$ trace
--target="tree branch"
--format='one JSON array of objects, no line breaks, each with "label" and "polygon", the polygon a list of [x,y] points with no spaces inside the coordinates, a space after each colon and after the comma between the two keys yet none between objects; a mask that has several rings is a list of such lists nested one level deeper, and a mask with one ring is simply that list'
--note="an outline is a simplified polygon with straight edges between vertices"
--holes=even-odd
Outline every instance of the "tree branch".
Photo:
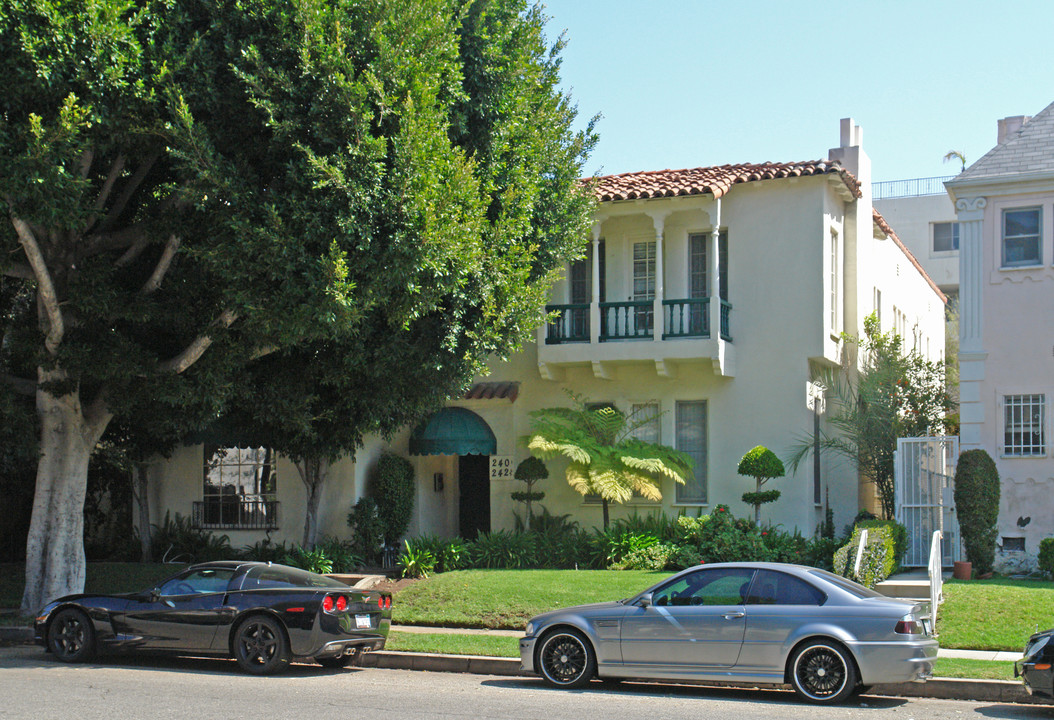
[{"label": "tree branch", "polygon": [[[183,351],[173,358],[160,364],[160,368],[164,371],[180,374],[193,365],[211,345],[213,341],[209,333],[200,336],[191,342]],[[213,327],[229,327],[238,317],[237,313],[226,309],[212,324]]]},{"label": "tree branch", "polygon": [[[64,332],[64,322],[57,294],[45,259],[37,241],[28,224],[13,213],[10,217],[34,274],[37,285],[37,293],[47,319],[48,328],[45,338],[45,346],[49,354],[54,355],[63,338]],[[13,204],[8,200],[9,205]]]},{"label": "tree branch", "polygon": [[113,164],[96,200],[94,211],[88,219],[85,227],[90,229],[95,223],[99,213],[103,210],[117,179],[123,171],[126,161],[124,154],[118,156]]},{"label": "tree branch", "polygon": [[82,179],[86,179],[89,173],[94,158],[94,154],[93,150],[89,148],[84,151],[81,156],[80,175]]},{"label": "tree branch", "polygon": [[3,271],[3,275],[10,277],[31,280],[35,280],[36,279],[32,268],[28,265],[18,263],[7,268]]},{"label": "tree branch", "polygon": [[0,375],[0,381],[12,386],[17,393],[28,396],[35,395],[37,383],[34,381],[9,375]]},{"label": "tree branch", "polygon": [[167,241],[162,254],[152,274],[140,290],[141,294],[151,294],[160,288],[161,282],[168,270],[175,256],[180,244],[180,238],[173,233]]},{"label": "tree branch", "polygon": [[104,228],[110,226],[120,217],[131,198],[161,155],[160,150],[154,150],[134,173],[118,199],[108,213],[103,223]]}]

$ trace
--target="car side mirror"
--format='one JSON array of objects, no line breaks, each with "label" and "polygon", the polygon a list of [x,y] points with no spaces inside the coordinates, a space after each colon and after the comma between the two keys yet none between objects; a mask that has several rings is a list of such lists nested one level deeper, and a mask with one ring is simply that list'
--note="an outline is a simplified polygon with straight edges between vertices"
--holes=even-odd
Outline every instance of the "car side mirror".
[{"label": "car side mirror", "polygon": [[156,587],[151,590],[149,594],[149,598],[150,602],[157,602],[160,598],[161,593],[160,592],[160,587]]},{"label": "car side mirror", "polygon": [[638,598],[638,605],[643,608],[651,607],[653,603],[653,596],[651,592],[647,592],[642,595]]}]

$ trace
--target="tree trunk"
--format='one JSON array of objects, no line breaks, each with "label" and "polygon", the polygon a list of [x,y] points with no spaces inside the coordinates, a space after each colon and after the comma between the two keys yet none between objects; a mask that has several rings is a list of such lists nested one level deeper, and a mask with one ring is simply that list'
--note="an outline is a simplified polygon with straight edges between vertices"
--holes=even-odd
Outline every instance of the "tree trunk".
[{"label": "tree trunk", "polygon": [[607,498],[601,498],[602,500],[603,527],[605,531],[608,529],[609,523],[609,504]]},{"label": "tree trunk", "polygon": [[[83,540],[84,508],[89,460],[95,446],[111,417],[108,413],[91,423],[82,412],[78,390],[58,398],[38,388],[37,408],[41,421],[41,439],[35,493],[26,553],[26,581],[21,610],[24,614],[34,614],[47,602],[58,597],[83,591],[85,576],[85,557]],[[39,370],[39,383],[65,380],[65,374],[60,371]]]},{"label": "tree trunk", "polygon": [[152,528],[150,522],[148,488],[148,464],[144,462],[136,462],[133,471],[133,490],[138,509],[139,520],[138,524],[141,544],[141,562],[147,563],[153,561],[152,554]]},{"label": "tree trunk", "polygon": [[307,491],[304,532],[302,546],[306,549],[312,549],[318,538],[318,512],[323,488],[328,472],[329,462],[315,458],[308,458],[295,463]]},{"label": "tree trunk", "polygon": [[[759,503],[754,505],[755,513],[755,525],[760,528],[760,510],[761,504]],[[760,493],[762,484],[760,478],[756,478],[756,492]]]}]

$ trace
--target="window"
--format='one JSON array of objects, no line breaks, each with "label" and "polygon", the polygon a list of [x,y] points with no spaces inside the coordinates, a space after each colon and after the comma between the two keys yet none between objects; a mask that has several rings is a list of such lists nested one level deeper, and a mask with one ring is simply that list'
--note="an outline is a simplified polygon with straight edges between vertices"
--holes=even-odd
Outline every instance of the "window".
[{"label": "window", "polygon": [[879,324],[879,328],[881,331],[882,309],[882,295],[881,290],[876,287],[874,290],[874,311]]},{"label": "window", "polygon": [[203,502],[195,505],[195,519],[197,527],[263,529],[276,528],[276,455],[270,448],[229,448],[207,447],[205,452]]},{"label": "window", "polygon": [[678,401],[676,405],[675,413],[676,439],[676,448],[690,456],[694,462],[694,470],[684,485],[676,484],[676,501],[680,503],[707,504],[707,401]]},{"label": "window", "polygon": [[652,601],[655,606],[718,606],[739,605],[744,603],[754,570],[749,568],[727,568],[721,569],[700,570],[682,577],[653,593]]},{"label": "window", "polygon": [[659,402],[649,402],[647,403],[635,403],[631,405],[631,414],[629,418],[630,428],[630,435],[645,442],[656,444],[661,442]]},{"label": "window", "polygon": [[[632,288],[632,300],[637,301],[651,301],[655,299],[656,279],[656,241],[645,241],[633,243]],[[636,307],[633,313],[634,323],[633,335],[642,335],[653,331],[653,322],[654,310],[652,304]]]},{"label": "window", "polygon": [[1004,397],[1004,455],[1033,456],[1045,454],[1044,426],[1045,394],[1030,394],[1028,395],[1009,395]]},{"label": "window", "polygon": [[933,252],[942,252],[957,251],[959,248],[959,224],[956,222],[941,222],[932,224],[933,232]]},{"label": "window", "polygon": [[226,592],[234,571],[226,569],[213,569],[201,569],[182,574],[164,583],[159,589],[159,595],[164,597],[197,594]]},{"label": "window", "polygon": [[830,264],[829,281],[830,285],[829,289],[830,299],[830,330],[836,334],[839,330],[839,254],[839,242],[838,233],[832,229],[830,239]]},{"label": "window", "polygon": [[1040,207],[1023,209],[1005,210],[1003,214],[1002,235],[1002,267],[1039,265],[1042,261],[1040,246]]},{"label": "window", "polygon": [[826,596],[819,590],[803,580],[785,573],[769,570],[759,570],[752,584],[746,602],[750,604],[785,605],[808,605],[819,606],[825,602]]}]

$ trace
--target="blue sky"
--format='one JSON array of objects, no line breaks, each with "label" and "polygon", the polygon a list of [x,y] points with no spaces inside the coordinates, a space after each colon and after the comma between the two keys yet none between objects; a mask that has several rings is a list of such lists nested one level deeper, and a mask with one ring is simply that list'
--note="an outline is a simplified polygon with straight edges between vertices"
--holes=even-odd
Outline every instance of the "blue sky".
[{"label": "blue sky", "polygon": [[562,81],[577,103],[581,122],[598,113],[601,139],[586,169],[604,174],[742,162],[795,161],[827,158],[827,150],[839,143],[839,118],[852,116],[863,129],[863,147],[872,160],[874,181],[955,174],[960,165],[942,160],[948,150],[964,151],[968,162],[976,161],[996,143],[996,121],[1009,115],[1035,115],[1054,100],[1054,1],[1042,0],[936,2],[924,0],[544,0],[551,40],[566,29],[568,45],[563,54]]}]

